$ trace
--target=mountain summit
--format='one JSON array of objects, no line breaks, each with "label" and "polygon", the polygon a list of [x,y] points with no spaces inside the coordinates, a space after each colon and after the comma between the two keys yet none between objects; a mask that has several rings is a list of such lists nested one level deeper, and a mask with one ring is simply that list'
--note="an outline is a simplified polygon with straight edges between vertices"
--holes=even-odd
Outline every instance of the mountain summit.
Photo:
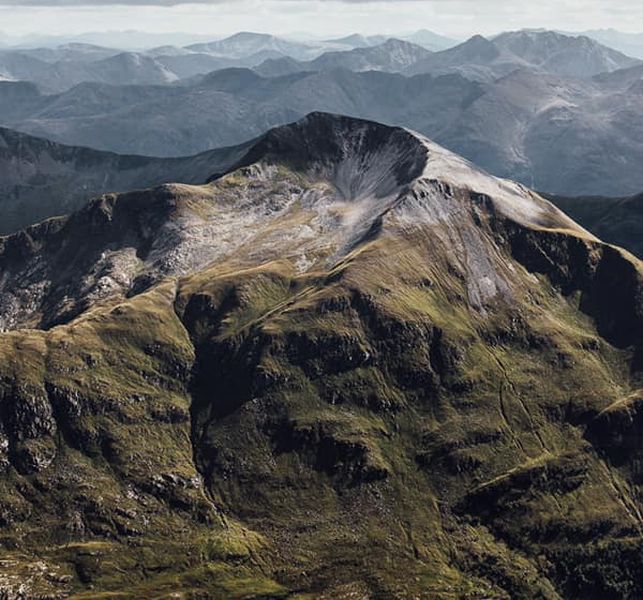
[{"label": "mountain summit", "polygon": [[549,31],[537,31],[523,30],[504,33],[491,39],[477,35],[459,45],[434,54],[419,61],[408,68],[408,73],[433,73],[460,72],[482,80],[489,80],[506,75],[516,69],[531,69],[540,72],[577,78],[589,78],[600,73],[607,73],[638,65],[640,61],[605,46],[586,36],[571,36]]},{"label": "mountain summit", "polygon": [[642,264],[622,250],[601,243],[535,193],[518,184],[495,178],[412,131],[318,112],[301,121],[269,131],[247,147],[238,160],[201,186],[171,184],[145,191],[102,196],[69,217],[50,220],[0,240],[0,421],[2,434],[0,512],[11,553],[0,566],[2,580],[27,596],[114,595],[130,599],[176,593],[217,598],[524,597],[634,597],[643,593],[639,576],[643,546],[640,492],[643,344]]},{"label": "mountain summit", "polygon": [[[475,266],[481,270],[468,273],[469,301],[479,308],[510,288],[504,269],[495,270],[489,241],[455,233],[463,227],[461,197],[452,190],[484,196],[495,214],[529,227],[567,229],[581,236],[590,236],[555,207],[522,186],[487,175],[468,162],[409,130],[315,112],[298,123],[274,129],[254,142],[227,176],[213,175],[209,186],[170,185],[153,190],[100,198],[69,218],[53,220],[6,239],[5,250],[0,256],[3,284],[0,295],[3,329],[36,325],[43,328],[77,315],[91,300],[91,303],[119,292],[128,296],[142,281],[148,286],[168,276],[180,276],[207,267],[212,261],[234,260],[237,263],[289,259],[303,272],[316,267],[325,269],[375,235],[403,237],[410,226],[431,228],[431,236],[444,248],[446,261],[464,262],[462,268]],[[44,264],[49,275],[46,286],[40,277]],[[475,260],[467,267],[466,256],[476,255]],[[17,259],[13,249],[24,246]],[[224,156],[239,154],[239,150],[224,153]],[[228,185],[228,181],[238,181],[242,185]]]}]

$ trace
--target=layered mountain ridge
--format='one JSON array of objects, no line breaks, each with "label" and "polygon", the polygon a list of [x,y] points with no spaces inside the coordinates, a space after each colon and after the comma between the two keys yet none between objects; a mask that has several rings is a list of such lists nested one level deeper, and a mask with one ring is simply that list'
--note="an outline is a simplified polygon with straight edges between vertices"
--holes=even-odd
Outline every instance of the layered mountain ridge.
[{"label": "layered mountain ridge", "polygon": [[[4,239],[4,291],[2,303],[3,329],[30,326],[48,326],[78,313],[74,298],[84,307],[119,290],[125,296],[145,282],[146,287],[167,276],[178,276],[203,268],[216,259],[226,259],[245,246],[252,249],[253,260],[289,257],[310,269],[318,261],[337,260],[378,229],[388,217],[426,225],[439,221],[441,229],[455,228],[459,207],[447,198],[440,207],[418,199],[435,197],[437,187],[463,186],[486,197],[498,213],[526,226],[562,228],[590,237],[560,211],[522,186],[493,178],[423,137],[400,129],[377,126],[361,121],[314,113],[299,123],[272,130],[246,147],[219,152],[227,160],[238,155],[237,163],[217,165],[216,156],[198,157],[192,166],[207,164],[221,172],[243,170],[249,185],[227,206],[217,196],[224,195],[226,178],[212,174],[213,187],[170,184],[153,190],[101,197],[71,217],[51,220]],[[274,229],[271,217],[288,219],[293,210],[310,212],[308,219],[298,219],[287,236],[280,230],[266,239],[264,229]],[[57,284],[41,277],[50,273],[68,278],[82,289],[62,294]],[[490,279],[491,295],[485,299],[482,288],[468,298],[477,307],[499,290]],[[70,247],[68,239],[79,240],[91,246]],[[95,234],[86,238],[83,231],[96,227]],[[291,191],[285,184],[293,170]],[[296,184],[303,177],[310,185]],[[32,294],[32,286],[44,295]],[[480,258],[488,267],[490,258]],[[475,250],[484,251],[479,241]],[[58,301],[53,307],[51,295]]]},{"label": "layered mountain ridge", "polygon": [[10,233],[47,218],[67,214],[83,206],[91,197],[107,192],[129,191],[169,182],[204,183],[214,170],[224,171],[247,150],[247,144],[208,151],[199,156],[169,159],[132,155],[120,155],[88,148],[67,146],[0,127],[0,170],[3,174],[0,184],[0,235]]},{"label": "layered mountain ridge", "polygon": [[[411,77],[380,71],[355,72],[342,69],[291,72],[302,68],[298,62],[289,58],[264,65],[273,75],[261,77],[250,69],[227,69],[183,81],[181,85],[136,86],[83,83],[61,94],[45,95],[26,82],[0,82],[0,115],[7,126],[65,144],[82,145],[120,153],[162,156],[185,156],[217,147],[237,144],[262,134],[267,128],[295,120],[314,110],[345,114],[403,126],[416,130],[499,176],[508,177],[545,192],[566,195],[590,195],[621,196],[637,194],[643,187],[643,176],[637,167],[642,153],[638,124],[641,120],[640,66],[582,79],[551,74],[509,61],[503,76],[481,81],[457,73],[422,74]],[[486,47],[494,46],[491,40],[478,40]]]},{"label": "layered mountain ridge", "polygon": [[631,597],[640,594],[642,532],[639,423],[643,342],[643,268],[636,258],[591,236],[544,199],[523,186],[491,176],[416,133],[367,121],[319,113],[261,136],[224,172],[213,169],[209,183],[198,186],[171,184],[145,191],[102,196],[68,218],[53,219],[0,241],[0,399],[3,445],[0,497],[4,554],[0,574],[8,589],[28,580],[28,595],[158,597],[179,591],[188,597],[241,598]]}]

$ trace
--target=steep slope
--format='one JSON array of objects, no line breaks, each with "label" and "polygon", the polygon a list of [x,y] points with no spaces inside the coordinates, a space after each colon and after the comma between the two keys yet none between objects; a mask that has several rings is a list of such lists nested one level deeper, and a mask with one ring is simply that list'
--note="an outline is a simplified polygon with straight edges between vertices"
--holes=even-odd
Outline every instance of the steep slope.
[{"label": "steep slope", "polygon": [[228,173],[203,186],[172,185],[133,194],[104,196],[69,218],[49,221],[2,240],[0,255],[0,309],[7,332],[0,335],[3,450],[1,577],[10,592],[23,583],[22,594],[139,597],[306,598],[629,598],[641,595],[641,562],[640,391],[643,362],[643,269],[633,257],[597,241],[545,200],[520,185],[492,177],[417,134],[355,119],[315,114],[298,123],[273,130],[257,141]]},{"label": "steep slope", "polygon": [[[643,60],[643,34],[618,31],[613,29],[601,29],[597,30],[591,30],[582,32],[583,35],[595,40],[604,45],[619,51],[627,55]],[[568,34],[571,35],[579,35],[577,34]]]},{"label": "steep slope", "polygon": [[605,241],[625,248],[640,258],[643,258],[643,193],[635,196],[624,198],[609,198],[593,196],[585,197],[574,197],[546,196],[549,200],[569,215],[577,222]]},{"label": "steep slope", "polygon": [[130,155],[120,155],[79,147],[65,146],[0,127],[0,234],[7,234],[47,218],[69,213],[85,204],[90,197],[109,191],[123,191],[170,182],[204,183],[214,170],[224,171],[236,161],[246,146],[209,151],[199,156],[175,159],[167,159]]}]

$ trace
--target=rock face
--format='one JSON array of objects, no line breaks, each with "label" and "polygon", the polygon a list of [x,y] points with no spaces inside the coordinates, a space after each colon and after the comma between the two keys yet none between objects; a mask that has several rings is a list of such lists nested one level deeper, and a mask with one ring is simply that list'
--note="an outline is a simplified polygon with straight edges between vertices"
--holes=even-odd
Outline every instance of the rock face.
[{"label": "rock face", "polygon": [[[181,592],[191,597],[274,598],[305,594],[322,598],[464,597],[627,598],[639,596],[642,552],[638,417],[643,359],[643,270],[637,259],[594,238],[544,199],[520,185],[492,177],[416,133],[364,121],[318,113],[263,135],[223,175],[214,168],[210,183],[201,186],[169,185],[141,192],[103,196],[68,218],[53,220],[4,239],[0,255],[0,312],[5,332],[0,335],[0,520],[4,553],[0,578],[23,573],[32,594],[108,593],[137,599]],[[30,576],[37,563],[47,575]]]}]

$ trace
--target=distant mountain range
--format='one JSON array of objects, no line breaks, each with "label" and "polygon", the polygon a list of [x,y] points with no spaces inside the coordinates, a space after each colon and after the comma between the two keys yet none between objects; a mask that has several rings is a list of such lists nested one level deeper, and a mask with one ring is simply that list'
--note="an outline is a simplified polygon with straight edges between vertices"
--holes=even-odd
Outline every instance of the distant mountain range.
[{"label": "distant mountain range", "polygon": [[[46,92],[62,92],[79,83],[88,81],[119,84],[166,83],[223,68],[234,67],[254,67],[267,60],[290,59],[297,61],[310,61],[328,51],[331,55],[313,69],[335,61],[354,62],[360,59],[348,57],[342,58],[335,56],[340,53],[381,46],[379,50],[365,53],[360,63],[364,69],[372,63],[374,67],[383,70],[400,70],[400,63],[405,67],[428,54],[420,49],[443,49],[457,42],[423,30],[408,35],[408,49],[415,41],[414,51],[402,50],[404,39],[392,47],[384,36],[365,37],[357,34],[338,39],[305,43],[284,39],[273,35],[242,32],[221,40],[195,43],[182,47],[169,44],[138,51],[124,51],[116,48],[78,42],[32,48],[25,47],[0,49],[0,76],[6,79],[33,81]],[[404,60],[394,56],[405,52],[409,54]]]},{"label": "distant mountain range", "polygon": [[485,81],[492,81],[519,68],[529,68],[548,73],[582,78],[633,66],[639,62],[585,36],[573,37],[551,32],[522,31],[506,33],[491,39],[475,36],[462,44],[454,45],[426,31],[421,31],[401,39],[354,35],[343,38],[305,44],[265,34],[241,33],[222,40],[180,47],[168,45],[155,47],[143,52],[123,52],[113,48],[77,43],[48,48],[0,50],[0,74],[6,79],[32,81],[49,93],[62,92],[82,82],[96,82],[126,85],[165,84],[224,68],[237,67],[254,67],[264,75],[282,75],[299,71],[344,68],[356,71],[377,70],[389,72],[402,72],[409,75],[426,73],[441,74],[457,72],[468,78]]},{"label": "distant mountain range", "polygon": [[5,129],[0,127],[0,236],[9,233],[50,217],[67,214],[81,207],[92,197],[104,193],[156,186],[168,182],[203,183],[214,173],[224,171],[239,158],[247,146],[217,149],[193,157],[166,159],[109,153],[86,148],[66,146]]},{"label": "distant mountain range", "polygon": [[430,73],[437,74],[457,72],[469,78],[491,81],[519,69],[528,68],[551,74],[580,78],[591,77],[598,74],[631,67],[640,63],[639,59],[634,59],[583,36],[577,37],[567,36],[553,32],[518,31],[505,33],[491,39],[475,36],[462,44],[427,57],[410,66],[406,72],[410,74]]},{"label": "distant mountain range", "polygon": [[[643,144],[640,125],[643,120],[643,63],[583,37],[572,37],[550,32],[506,32],[491,40],[479,36],[437,53],[407,41],[355,37],[322,42],[327,45],[358,45],[354,49],[325,51],[307,60],[280,55],[284,50],[301,55],[319,53],[319,47],[263,35],[241,34],[222,41],[185,48],[161,46],[143,53],[112,53],[108,48],[77,45],[51,50],[0,54],[7,66],[5,80],[0,82],[0,124],[61,143],[121,153],[154,156],[183,156],[244,142],[272,126],[286,123],[316,110],[352,115],[408,127],[431,137],[497,175],[512,178],[543,191],[563,195],[629,196],[643,190]],[[54,94],[38,88],[47,80],[50,88],[65,88],[73,80],[94,78]],[[37,73],[33,81],[12,81],[20,69]],[[254,69],[225,65],[258,62]]]},{"label": "distant mountain range", "polygon": [[315,71],[336,69],[340,68],[358,72],[367,71],[403,72],[416,63],[432,55],[430,51],[418,45],[402,40],[391,39],[374,46],[359,47],[346,51],[326,52],[310,62],[298,61],[292,58],[269,59],[254,69],[261,74],[267,76],[282,75],[304,71]]}]

